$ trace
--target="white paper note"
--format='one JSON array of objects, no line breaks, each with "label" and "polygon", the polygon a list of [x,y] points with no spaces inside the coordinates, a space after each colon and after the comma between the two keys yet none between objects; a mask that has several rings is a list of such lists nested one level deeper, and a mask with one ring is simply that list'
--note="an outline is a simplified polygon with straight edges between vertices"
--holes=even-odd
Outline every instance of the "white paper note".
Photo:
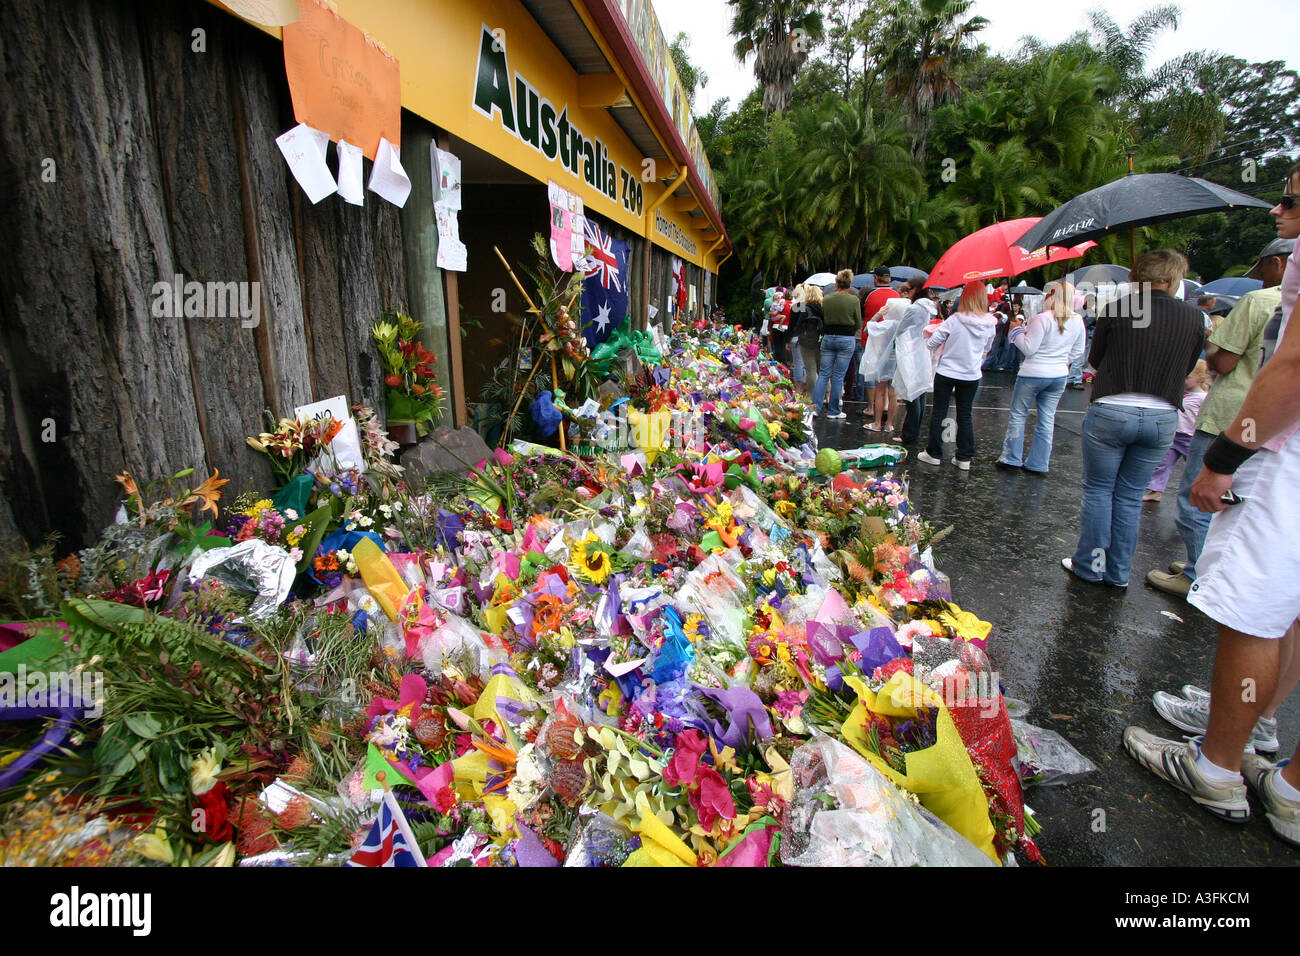
[{"label": "white paper note", "polygon": [[307,194],[311,202],[315,204],[337,191],[337,185],[326,164],[326,151],[329,141],[328,133],[314,129],[303,123],[278,136],[276,141],[296,180]]},{"label": "white paper note", "polygon": [[461,160],[453,154],[434,146],[435,170],[435,202],[440,203],[450,209],[458,210],[462,208],[461,171]]},{"label": "white paper note", "polygon": [[404,206],[411,190],[411,182],[400,163],[398,147],[381,137],[368,186],[369,189],[400,208]]},{"label": "white paper note", "polygon": [[436,202],[434,207],[439,237],[436,263],[439,268],[457,271],[467,271],[467,249],[459,238],[457,214],[455,210],[446,207]]},{"label": "white paper note", "polygon": [[364,204],[363,195],[364,188],[363,171],[363,154],[360,147],[340,140],[337,147],[339,164],[338,191],[341,197],[350,204],[359,206]]}]

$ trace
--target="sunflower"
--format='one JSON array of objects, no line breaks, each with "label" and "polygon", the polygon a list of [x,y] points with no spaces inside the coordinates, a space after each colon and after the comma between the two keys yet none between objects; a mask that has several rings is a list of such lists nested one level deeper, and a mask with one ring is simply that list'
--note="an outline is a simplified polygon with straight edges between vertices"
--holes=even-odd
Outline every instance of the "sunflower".
[{"label": "sunflower", "polygon": [[588,533],[584,538],[572,547],[570,557],[571,561],[584,576],[597,584],[603,583],[610,575],[612,568],[609,554],[599,547],[600,541],[594,534]]}]

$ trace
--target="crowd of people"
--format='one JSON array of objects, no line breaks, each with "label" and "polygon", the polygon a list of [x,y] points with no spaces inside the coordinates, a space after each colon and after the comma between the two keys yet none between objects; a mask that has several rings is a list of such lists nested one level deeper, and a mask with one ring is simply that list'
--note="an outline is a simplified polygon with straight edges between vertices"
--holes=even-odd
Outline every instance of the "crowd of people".
[{"label": "crowd of people", "polygon": [[[947,445],[955,446],[951,464],[967,472],[976,453],[972,412],[983,373],[998,369],[1015,375],[1006,432],[996,467],[1041,476],[1049,472],[1057,406],[1067,388],[1084,388],[1085,364],[1095,371],[1082,430],[1082,502],[1077,546],[1061,565],[1074,577],[1103,587],[1128,588],[1145,501],[1160,501],[1179,457],[1186,460],[1176,503],[1187,558],[1146,574],[1147,585],[1193,604],[1217,623],[1219,639],[1210,690],[1191,683],[1153,695],[1156,712],[1193,738],[1168,740],[1135,726],[1125,730],[1124,746],[1142,765],[1221,818],[1239,823],[1251,817],[1247,789],[1253,790],[1274,832],[1300,847],[1300,760],[1269,760],[1279,749],[1276,713],[1300,679],[1300,437],[1300,332],[1285,335],[1300,289],[1295,239],[1300,235],[1300,170],[1292,168],[1281,202],[1271,210],[1279,237],[1264,248],[1248,275],[1264,283],[1228,309],[1201,297],[1194,305],[1179,296],[1189,262],[1173,249],[1152,250],[1133,261],[1128,293],[1101,303],[1062,280],[1049,283],[1032,315],[1006,284],[968,283],[957,301],[937,301],[922,275],[892,287],[889,268],[874,270],[875,286],[855,293],[851,269],[837,273],[834,292],[801,285],[774,298],[763,330],[775,355],[792,363],[794,380],[810,395],[815,415],[845,420],[844,400],[862,402],[867,433],[910,446],[921,441],[927,394],[933,402],[925,446],[915,457],[924,467],[941,467]],[[1026,454],[1026,425],[1031,408],[1038,419]]]}]

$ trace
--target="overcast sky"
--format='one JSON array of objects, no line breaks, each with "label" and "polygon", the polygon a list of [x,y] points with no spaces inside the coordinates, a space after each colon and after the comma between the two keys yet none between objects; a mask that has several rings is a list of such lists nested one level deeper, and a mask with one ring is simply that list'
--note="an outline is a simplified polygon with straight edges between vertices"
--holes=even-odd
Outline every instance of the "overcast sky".
[{"label": "overcast sky", "polygon": [[[1182,23],[1177,31],[1165,31],[1148,60],[1149,68],[1190,50],[1215,50],[1252,61],[1283,60],[1293,69],[1300,65],[1300,50],[1296,49],[1300,28],[1300,7],[1295,0],[1253,0],[1237,8],[1221,0],[1182,0]],[[668,41],[680,31],[691,35],[690,58],[709,75],[709,83],[696,99],[696,113],[705,113],[716,98],[727,96],[732,110],[754,86],[751,59],[742,67],[730,52],[734,41],[728,34],[732,11],[724,0],[652,0]],[[1013,51],[1023,36],[1034,35],[1047,42],[1058,42],[1086,25],[1086,10],[1106,9],[1122,26],[1149,7],[1158,5],[1158,0],[1085,0],[1080,5],[1014,0],[976,0],[974,12],[992,21],[979,37],[995,51]]]}]

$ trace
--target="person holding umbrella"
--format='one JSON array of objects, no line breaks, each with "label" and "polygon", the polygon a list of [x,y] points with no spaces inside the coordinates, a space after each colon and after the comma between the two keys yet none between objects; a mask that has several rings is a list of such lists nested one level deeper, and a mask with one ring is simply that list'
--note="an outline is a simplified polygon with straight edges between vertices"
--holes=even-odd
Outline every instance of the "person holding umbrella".
[{"label": "person holding umbrella", "polygon": [[940,464],[943,451],[943,420],[947,414],[951,397],[955,392],[957,404],[957,448],[952,463],[962,470],[969,470],[974,453],[973,402],[982,375],[981,364],[992,344],[996,328],[995,321],[988,311],[988,295],[982,282],[971,282],[965,286],[957,312],[944,321],[929,339],[928,347],[932,353],[943,345],[943,352],[935,371],[934,398],[929,440],[926,450],[917,455],[920,462],[936,466]]},{"label": "person holding umbrella", "polygon": [[1175,250],[1158,250],[1141,255],[1131,268],[1130,279],[1138,288],[1130,298],[1108,304],[1099,316],[1088,362],[1096,369],[1091,402],[1083,424],[1083,492],[1079,540],[1073,556],[1061,559],[1063,568],[1085,581],[1127,588],[1139,527],[1142,494],[1175,437],[1186,377],[1196,365],[1204,346],[1204,326],[1198,309],[1173,297],[1187,267],[1187,260]]},{"label": "person holding umbrella", "polygon": [[[1065,388],[1070,366],[1083,355],[1085,332],[1082,317],[1073,311],[1074,286],[1058,280],[1047,285],[1044,297],[1045,310],[1027,324],[1021,315],[1011,320],[1010,342],[1025,358],[1015,382],[1002,452],[996,463],[999,468],[1024,470],[1032,474],[1044,475],[1048,472],[1054,434],[1054,417]],[[1030,454],[1027,460],[1023,457],[1024,429],[1030,404],[1037,405],[1037,424]]]}]

